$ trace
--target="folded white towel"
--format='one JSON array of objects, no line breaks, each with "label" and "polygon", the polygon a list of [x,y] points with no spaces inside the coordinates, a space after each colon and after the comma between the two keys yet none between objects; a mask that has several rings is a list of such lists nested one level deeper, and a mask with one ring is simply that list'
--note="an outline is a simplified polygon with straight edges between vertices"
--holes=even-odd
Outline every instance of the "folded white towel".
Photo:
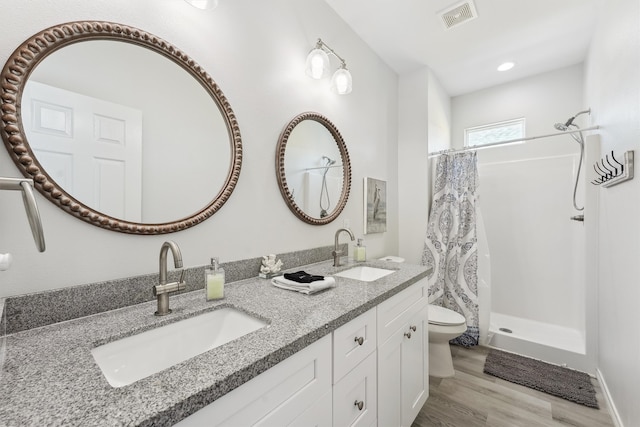
[{"label": "folded white towel", "polygon": [[300,292],[306,294],[312,294],[334,286],[335,284],[335,279],[332,277],[325,277],[325,280],[314,281],[310,283],[301,283],[290,280],[281,276],[272,279],[271,283],[275,286],[284,289],[292,290]]}]

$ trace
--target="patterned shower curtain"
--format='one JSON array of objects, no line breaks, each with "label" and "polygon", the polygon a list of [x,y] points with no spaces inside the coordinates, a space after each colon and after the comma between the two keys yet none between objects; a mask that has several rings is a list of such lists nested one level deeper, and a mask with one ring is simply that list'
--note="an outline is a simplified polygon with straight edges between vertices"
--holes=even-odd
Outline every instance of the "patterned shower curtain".
[{"label": "patterned shower curtain", "polygon": [[444,154],[437,157],[436,176],[433,183],[433,197],[422,259],[422,265],[433,267],[433,272],[429,278],[429,302],[455,311],[466,317],[467,331],[461,336],[450,342],[467,347],[478,345],[479,333],[477,258],[476,210],[478,178],[476,151],[452,154]]}]

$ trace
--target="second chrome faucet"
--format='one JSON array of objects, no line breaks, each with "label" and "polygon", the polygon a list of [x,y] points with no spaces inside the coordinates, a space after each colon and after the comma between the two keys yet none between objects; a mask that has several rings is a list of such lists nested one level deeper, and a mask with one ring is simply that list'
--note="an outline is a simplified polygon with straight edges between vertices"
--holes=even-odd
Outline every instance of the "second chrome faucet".
[{"label": "second chrome faucet", "polygon": [[162,244],[159,259],[159,284],[153,287],[153,294],[157,299],[157,310],[155,313],[156,316],[162,316],[171,313],[169,306],[169,294],[186,289],[186,284],[184,281],[184,270],[181,271],[181,275],[178,282],[167,283],[167,253],[170,248],[174,261],[175,268],[183,269],[182,255],[180,249],[176,243],[172,241],[167,241]]},{"label": "second chrome faucet", "polygon": [[339,248],[339,236],[341,232],[345,232],[349,234],[351,241],[355,241],[355,236],[351,230],[347,228],[341,228],[336,231],[335,236],[334,245],[334,249],[332,253],[334,260],[333,266],[336,267],[340,266],[340,257],[344,254]]}]

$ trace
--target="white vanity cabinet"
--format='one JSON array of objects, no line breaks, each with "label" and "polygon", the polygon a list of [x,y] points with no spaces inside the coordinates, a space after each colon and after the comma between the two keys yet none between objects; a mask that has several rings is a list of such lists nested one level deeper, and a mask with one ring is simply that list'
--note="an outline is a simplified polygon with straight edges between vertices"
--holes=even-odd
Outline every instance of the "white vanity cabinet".
[{"label": "white vanity cabinet", "polygon": [[387,427],[398,426],[410,426],[427,399],[428,395],[428,314],[426,278],[382,303],[377,307],[378,331],[378,425]]},{"label": "white vanity cabinet", "polygon": [[178,423],[182,427],[205,426],[331,426],[386,427],[411,425],[428,396],[428,328],[426,278],[411,286],[338,328],[329,335],[312,344]]}]

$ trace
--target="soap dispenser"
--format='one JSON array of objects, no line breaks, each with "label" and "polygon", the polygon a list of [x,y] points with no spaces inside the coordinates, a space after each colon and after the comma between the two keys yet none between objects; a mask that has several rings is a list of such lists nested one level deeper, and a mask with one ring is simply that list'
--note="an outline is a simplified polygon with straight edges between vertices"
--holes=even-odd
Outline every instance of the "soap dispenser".
[{"label": "soap dispenser", "polygon": [[357,244],[354,248],[354,255],[353,257],[355,262],[361,262],[366,261],[366,248],[364,244],[364,240],[362,238],[358,238],[357,240]]},{"label": "soap dispenser", "polygon": [[219,261],[217,257],[211,258],[211,264],[205,268],[206,292],[206,297],[207,301],[221,299],[224,297],[224,293],[225,273],[223,268],[219,267]]}]

